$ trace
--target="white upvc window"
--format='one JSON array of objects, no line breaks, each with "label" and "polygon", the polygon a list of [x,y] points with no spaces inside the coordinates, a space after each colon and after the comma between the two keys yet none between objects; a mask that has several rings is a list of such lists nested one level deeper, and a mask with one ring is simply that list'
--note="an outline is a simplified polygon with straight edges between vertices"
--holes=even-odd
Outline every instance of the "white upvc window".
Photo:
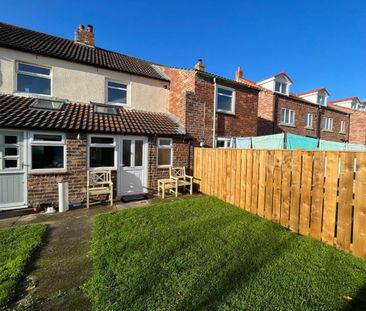
[{"label": "white upvc window", "polygon": [[36,94],[45,95],[51,95],[51,68],[19,62],[16,65],[16,91],[19,92]]},{"label": "white upvc window", "polygon": [[332,131],[333,129],[333,118],[328,117],[324,117],[323,126],[323,130],[328,131]]},{"label": "white upvc window", "polygon": [[32,172],[62,172],[66,171],[66,141],[65,134],[61,133],[54,133],[34,132],[30,134],[30,168]]},{"label": "white upvc window", "polygon": [[289,125],[294,126],[295,124],[295,111],[287,108],[283,108],[281,109],[281,113],[280,120],[281,124],[285,125]]},{"label": "white upvc window", "polygon": [[164,167],[171,167],[173,162],[173,139],[169,138],[158,138],[157,141],[157,166],[161,168]]},{"label": "white upvc window", "polygon": [[221,86],[217,86],[217,107],[216,107],[218,112],[222,112],[232,114],[236,113],[235,112],[235,90],[227,87]]},{"label": "white upvc window", "polygon": [[340,124],[340,133],[346,133],[346,122],[342,120]]},{"label": "white upvc window", "polygon": [[97,169],[99,168],[115,170],[116,168],[117,151],[116,148],[116,137],[108,135],[88,135],[88,169]]},{"label": "white upvc window", "polygon": [[106,101],[108,104],[121,105],[127,105],[127,99],[128,93],[127,88],[128,90],[128,85],[124,83],[108,80],[106,83],[106,98],[107,96]]},{"label": "white upvc window", "polygon": [[286,95],[287,93],[287,84],[283,82],[277,81],[275,81],[275,92],[281,93]]},{"label": "white upvc window", "polygon": [[311,129],[313,128],[313,114],[311,113],[307,113],[306,116],[306,126],[304,127]]},{"label": "white upvc window", "polygon": [[216,148],[233,148],[234,146],[234,139],[230,137],[217,137],[216,140]]},{"label": "white upvc window", "polygon": [[18,135],[11,133],[6,133],[2,136],[0,136],[0,170],[14,170],[19,169],[21,165],[20,160],[20,140]]},{"label": "white upvc window", "polygon": [[317,103],[320,105],[325,105],[325,95],[321,93],[318,93],[317,98]]}]

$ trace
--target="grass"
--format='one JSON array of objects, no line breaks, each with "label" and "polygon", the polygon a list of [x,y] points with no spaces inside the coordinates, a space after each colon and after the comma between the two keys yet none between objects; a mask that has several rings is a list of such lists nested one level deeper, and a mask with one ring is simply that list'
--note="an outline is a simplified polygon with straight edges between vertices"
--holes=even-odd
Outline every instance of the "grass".
[{"label": "grass", "polygon": [[31,257],[36,247],[40,245],[44,233],[46,229],[46,225],[25,225],[27,226],[22,226],[0,229],[0,307],[4,307],[15,294],[17,285],[24,272],[25,268]]},{"label": "grass", "polygon": [[93,275],[85,288],[96,310],[363,310],[366,303],[366,262],[307,237],[303,237],[288,231],[278,225],[257,217],[212,197],[202,198],[155,205],[150,207],[122,211],[96,216],[93,226],[92,251]]}]

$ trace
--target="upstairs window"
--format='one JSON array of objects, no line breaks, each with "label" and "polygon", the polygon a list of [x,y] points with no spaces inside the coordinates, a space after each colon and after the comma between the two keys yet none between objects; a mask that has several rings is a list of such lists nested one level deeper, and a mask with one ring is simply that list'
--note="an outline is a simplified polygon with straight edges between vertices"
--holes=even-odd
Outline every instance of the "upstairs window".
[{"label": "upstairs window", "polygon": [[330,131],[334,130],[333,129],[333,118],[325,117],[324,118],[323,130]]},{"label": "upstairs window", "polygon": [[117,115],[118,113],[116,107],[117,109],[117,107],[109,105],[103,104],[92,103],[94,106],[94,113],[98,114],[113,115]]},{"label": "upstairs window", "polygon": [[51,72],[50,68],[48,68],[22,63],[17,63],[17,92],[22,92],[36,94],[47,95],[51,95]]},{"label": "upstairs window", "polygon": [[122,83],[112,82],[114,81],[108,81],[107,84],[107,102],[111,104],[124,105],[128,104],[127,103],[127,85]]},{"label": "upstairs window", "polygon": [[345,121],[341,121],[340,126],[340,133],[345,133],[346,131],[346,122]]},{"label": "upstairs window", "polygon": [[325,95],[323,94],[318,94],[317,97],[317,103],[320,105],[325,105]]},{"label": "upstairs window", "polygon": [[295,124],[295,111],[287,108],[282,108],[281,111],[281,116],[280,120],[281,124],[287,125],[291,125],[294,126]]},{"label": "upstairs window", "polygon": [[354,109],[356,109],[357,105],[355,102],[352,102],[351,104],[351,108]]},{"label": "upstairs window", "polygon": [[311,129],[313,128],[313,114],[311,113],[307,113],[306,116],[306,126],[304,127]]},{"label": "upstairs window", "polygon": [[60,101],[44,99],[36,99],[31,105],[32,109],[33,108],[45,110],[59,111],[60,110],[63,108],[64,102]]},{"label": "upstairs window", "polygon": [[218,86],[217,89],[217,111],[221,112],[230,113],[234,113],[235,111],[234,107],[235,105],[235,91],[232,89],[220,86]]},{"label": "upstairs window", "polygon": [[283,82],[277,81],[275,83],[275,91],[279,93],[286,94],[287,94],[287,84]]}]

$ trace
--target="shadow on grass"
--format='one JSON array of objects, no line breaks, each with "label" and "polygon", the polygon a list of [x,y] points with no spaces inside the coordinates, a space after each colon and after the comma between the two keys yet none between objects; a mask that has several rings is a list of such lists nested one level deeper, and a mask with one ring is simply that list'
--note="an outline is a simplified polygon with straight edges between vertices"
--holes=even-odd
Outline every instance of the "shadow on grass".
[{"label": "shadow on grass", "polygon": [[351,301],[344,306],[341,310],[342,311],[362,311],[366,310],[366,284],[364,284],[363,287],[361,287],[357,293],[356,297],[352,297],[352,301]]}]

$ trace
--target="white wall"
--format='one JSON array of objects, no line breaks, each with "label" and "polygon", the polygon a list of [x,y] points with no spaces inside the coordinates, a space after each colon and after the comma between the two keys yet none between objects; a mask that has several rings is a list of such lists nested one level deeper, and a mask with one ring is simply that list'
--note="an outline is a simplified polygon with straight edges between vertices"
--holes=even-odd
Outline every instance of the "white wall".
[{"label": "white wall", "polygon": [[168,112],[169,82],[161,81],[121,72],[103,69],[92,66],[56,59],[4,48],[0,48],[0,93],[30,96],[28,93],[16,93],[16,78],[15,73],[16,61],[21,61],[33,64],[47,66],[51,67],[52,82],[51,91],[51,96],[76,102],[89,103],[90,101],[102,103],[106,102],[106,80],[114,80],[128,84],[128,104],[131,108],[150,111],[163,112]]}]

